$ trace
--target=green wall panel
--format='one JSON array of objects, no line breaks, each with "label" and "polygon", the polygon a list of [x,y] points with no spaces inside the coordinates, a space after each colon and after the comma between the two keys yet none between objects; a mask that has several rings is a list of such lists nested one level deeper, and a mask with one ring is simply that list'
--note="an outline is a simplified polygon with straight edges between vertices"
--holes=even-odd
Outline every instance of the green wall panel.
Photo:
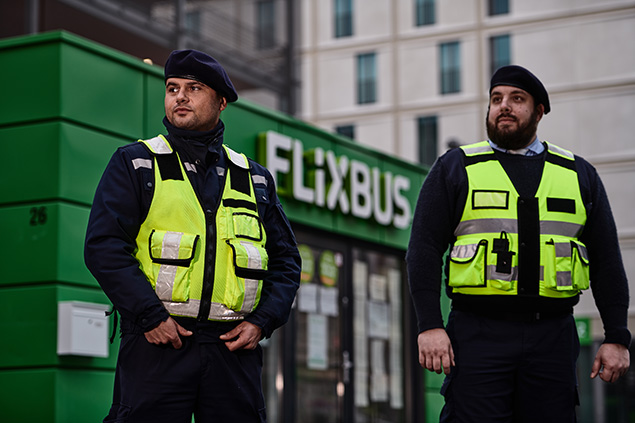
[{"label": "green wall panel", "polygon": [[164,102],[165,88],[162,69],[155,66],[145,65],[156,72],[144,74],[145,93],[144,106],[145,113],[144,120],[144,132],[134,136],[137,138],[147,139],[166,132],[165,128],[162,122],[165,115]]},{"label": "green wall panel", "polygon": [[33,423],[40,422],[55,423],[55,369],[24,369],[22,370],[0,370],[0,410],[2,410],[2,423]]},{"label": "green wall panel", "polygon": [[[51,366],[57,363],[56,347],[57,343],[57,304],[54,286],[47,287],[23,288],[0,288],[0,327],[5,337],[13,342],[5,342],[0,350],[0,361],[2,368],[10,368],[36,366]],[[0,386],[11,386],[1,384]]]},{"label": "green wall panel", "polygon": [[14,90],[19,90],[19,95],[4,96],[0,104],[0,125],[42,119],[49,119],[59,115],[60,107],[60,45],[55,43],[21,45],[17,48],[8,48],[0,49],[0,80]]},{"label": "green wall panel", "polygon": [[88,205],[92,204],[95,190],[110,158],[117,148],[135,140],[121,138],[79,126],[61,122],[58,126],[59,130],[59,154],[60,160],[58,164],[60,176],[59,185],[59,197]]},{"label": "green wall panel", "polygon": [[444,404],[444,400],[440,393],[425,393],[425,411],[426,419],[425,421],[430,423],[439,422],[440,414]]},{"label": "green wall panel", "polygon": [[119,342],[118,338],[109,348],[109,357],[57,356],[57,309],[59,301],[79,301],[110,305],[109,301],[101,290],[51,284],[49,285],[27,286],[0,288],[0,328],[6,339],[19,340],[19,342],[5,342],[0,350],[0,369],[61,366],[67,368],[90,368],[108,370],[114,370]]},{"label": "green wall panel", "polygon": [[122,135],[137,136],[143,132],[144,114],[143,74],[136,69],[130,67],[126,64],[84,49],[81,45],[64,43],[61,52],[61,76],[60,80],[61,94],[60,99],[62,117]]},{"label": "green wall panel", "polygon": [[[80,37],[63,32],[52,32],[25,37],[0,41],[0,78],[21,89],[21,94],[10,102],[0,103],[0,125],[21,123],[54,118],[69,120],[129,138],[143,137],[147,130],[156,128],[155,123],[148,123],[150,117],[162,112],[162,101],[157,105],[151,104],[151,110],[147,110],[148,100],[146,74],[156,81],[152,83],[153,90],[162,83],[160,77],[161,71],[156,67],[145,64],[139,59],[128,56],[88,41]],[[161,91],[151,97],[161,96]]]},{"label": "green wall panel", "polygon": [[[0,184],[0,204],[26,201],[57,197],[59,190],[59,155],[58,140],[59,136],[55,124],[43,124],[0,128],[0,145],[5,159],[0,167],[0,180],[4,182]],[[28,162],[28,167],[24,165]]]},{"label": "green wall panel", "polygon": [[45,423],[94,422],[102,421],[108,411],[112,398],[112,385],[114,377],[112,372],[61,369],[25,369],[21,370],[0,371],[0,411],[3,423]]},{"label": "green wall panel", "polygon": [[236,103],[230,103],[224,112],[222,112],[221,117],[225,125],[225,131],[224,142],[233,149],[246,155],[250,158],[264,165],[258,156],[257,145],[257,141],[260,134],[269,130],[280,132],[282,127],[279,121],[271,118],[270,114],[262,113],[259,109],[244,101],[240,100]]},{"label": "green wall panel", "polygon": [[445,374],[438,374],[428,371],[424,372],[424,377],[426,390],[430,391],[439,392],[440,389],[445,378]]},{"label": "green wall panel", "polygon": [[61,202],[42,202],[21,205],[0,207],[0,221],[4,242],[0,243],[0,257],[12,266],[6,266],[0,281],[0,286],[5,285],[36,283],[58,281],[96,287],[96,282],[84,265],[83,256],[83,247],[89,212],[89,208]]},{"label": "green wall panel", "polygon": [[56,422],[101,422],[108,412],[111,405],[114,379],[114,372],[110,372],[95,370],[62,370],[56,374]]},{"label": "green wall panel", "polygon": [[[16,175],[20,175],[19,183],[0,183],[0,203],[13,203],[55,199],[64,199],[89,205],[92,201],[95,189],[110,157],[117,147],[131,141],[126,139],[110,135],[66,122],[60,121],[0,128],[0,147],[8,158],[0,168],[0,180],[7,181],[15,180]],[[25,165],[28,161],[28,172],[25,172]]]}]

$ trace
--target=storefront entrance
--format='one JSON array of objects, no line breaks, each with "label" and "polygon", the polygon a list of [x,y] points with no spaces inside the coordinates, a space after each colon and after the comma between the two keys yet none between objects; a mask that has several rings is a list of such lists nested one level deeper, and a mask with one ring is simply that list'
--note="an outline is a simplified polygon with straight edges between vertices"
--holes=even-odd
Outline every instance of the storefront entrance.
[{"label": "storefront entrance", "polygon": [[302,281],[290,322],[264,345],[266,359],[264,377],[269,419],[274,422],[331,423],[355,422],[360,423],[398,422],[413,421],[406,415],[423,412],[422,407],[411,404],[409,410],[407,403],[421,389],[423,377],[421,369],[416,365],[416,346],[411,345],[417,334],[410,333],[411,324],[407,323],[412,313],[408,296],[403,257],[404,252],[391,251],[324,233],[295,229],[303,261]]}]

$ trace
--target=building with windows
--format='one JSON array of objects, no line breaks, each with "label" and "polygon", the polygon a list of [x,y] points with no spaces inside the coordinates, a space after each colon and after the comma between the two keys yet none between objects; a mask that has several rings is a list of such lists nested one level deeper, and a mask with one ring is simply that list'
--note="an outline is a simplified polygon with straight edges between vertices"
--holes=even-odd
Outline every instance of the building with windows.
[{"label": "building with windows", "polygon": [[[302,32],[300,44],[302,95],[300,117],[321,127],[353,138],[356,142],[429,167],[446,149],[486,139],[485,121],[490,76],[500,65],[517,64],[529,68],[542,80],[549,92],[553,111],[541,121],[538,134],[540,138],[565,147],[586,158],[597,168],[606,187],[616,219],[623,258],[631,281],[635,279],[635,185],[624,181],[635,181],[635,148],[632,140],[635,127],[635,0],[542,0],[534,1],[512,0],[303,0],[300,7]],[[579,420],[586,422],[633,421],[633,401],[626,399],[635,397],[635,378],[632,373],[617,386],[589,382],[586,372],[604,332],[591,295],[584,295],[576,310],[581,332],[586,338],[580,358],[580,390],[583,404]],[[635,295],[631,294],[630,328],[635,334]],[[631,282],[631,293],[635,292],[635,285]]]}]

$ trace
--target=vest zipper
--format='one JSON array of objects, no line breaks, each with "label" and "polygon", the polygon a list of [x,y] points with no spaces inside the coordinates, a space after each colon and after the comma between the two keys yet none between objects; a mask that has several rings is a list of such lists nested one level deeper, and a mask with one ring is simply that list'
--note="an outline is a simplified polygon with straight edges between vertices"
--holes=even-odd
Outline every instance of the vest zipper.
[{"label": "vest zipper", "polygon": [[[216,206],[214,210],[205,210],[206,228],[206,241],[205,262],[201,300],[199,311],[197,318],[198,321],[208,321],[210,312],[214,285],[216,253],[217,238],[216,223],[216,215],[223,197],[227,173],[227,169],[224,176],[220,180],[220,190]],[[202,203],[199,197],[199,202]]]}]

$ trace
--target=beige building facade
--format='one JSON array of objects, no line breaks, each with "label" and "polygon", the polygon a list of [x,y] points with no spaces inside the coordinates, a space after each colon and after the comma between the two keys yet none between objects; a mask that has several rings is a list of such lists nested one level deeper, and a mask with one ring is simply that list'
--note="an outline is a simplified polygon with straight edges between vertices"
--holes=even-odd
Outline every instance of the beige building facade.
[{"label": "beige building facade", "polygon": [[[346,134],[360,143],[407,160],[428,165],[452,145],[472,143],[486,138],[485,119],[490,75],[499,65],[516,64],[529,68],[543,81],[550,94],[552,112],[544,117],[539,127],[538,137],[572,150],[590,161],[598,170],[606,187],[616,219],[624,260],[630,280],[635,280],[635,85],[635,4],[633,0],[512,0],[506,1],[484,0],[330,0],[301,0],[301,118],[326,129]],[[592,317],[594,338],[603,334],[591,295],[585,295],[576,310],[576,315]],[[631,295],[631,316],[635,314],[635,295]],[[630,327],[635,329],[632,317]]]}]

